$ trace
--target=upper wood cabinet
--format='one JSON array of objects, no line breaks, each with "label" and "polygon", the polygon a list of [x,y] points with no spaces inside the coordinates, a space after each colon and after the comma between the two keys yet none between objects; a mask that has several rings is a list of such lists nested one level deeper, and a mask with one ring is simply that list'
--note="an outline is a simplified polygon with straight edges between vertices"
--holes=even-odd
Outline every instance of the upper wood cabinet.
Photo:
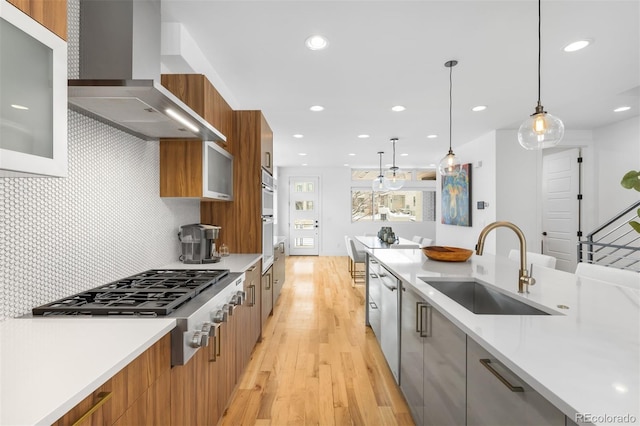
[{"label": "upper wood cabinet", "polygon": [[201,222],[221,226],[218,241],[226,243],[232,253],[262,253],[262,222],[261,218],[262,194],[261,182],[263,161],[265,157],[262,150],[263,135],[271,135],[268,139],[272,141],[272,132],[261,111],[257,110],[234,112],[234,128],[233,135],[236,142],[228,149],[234,157],[233,174],[234,201],[229,203],[217,203],[201,202]]},{"label": "upper wood cabinet", "polygon": [[229,201],[233,199],[233,158],[227,151],[213,142],[206,142],[177,139],[160,139],[160,197],[180,197],[199,198],[208,200]]},{"label": "upper wood cabinet", "polygon": [[10,3],[50,30],[64,40],[67,40],[67,0],[6,0]]},{"label": "upper wood cabinet", "polygon": [[261,155],[261,166],[273,174],[273,133],[271,129],[263,115],[261,115],[260,137]]},{"label": "upper wood cabinet", "polygon": [[232,142],[233,115],[233,111],[226,101],[204,75],[200,74],[163,74],[161,77],[161,83],[176,96],[227,137],[227,144],[222,146],[229,147]]}]

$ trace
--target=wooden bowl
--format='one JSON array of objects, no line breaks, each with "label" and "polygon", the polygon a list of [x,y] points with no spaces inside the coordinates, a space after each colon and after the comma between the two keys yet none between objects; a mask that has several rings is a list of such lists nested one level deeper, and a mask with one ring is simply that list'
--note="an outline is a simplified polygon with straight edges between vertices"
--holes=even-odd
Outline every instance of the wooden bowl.
[{"label": "wooden bowl", "polygon": [[450,262],[463,262],[469,259],[473,253],[473,251],[467,249],[455,247],[439,246],[428,246],[421,249],[428,258],[432,260]]}]

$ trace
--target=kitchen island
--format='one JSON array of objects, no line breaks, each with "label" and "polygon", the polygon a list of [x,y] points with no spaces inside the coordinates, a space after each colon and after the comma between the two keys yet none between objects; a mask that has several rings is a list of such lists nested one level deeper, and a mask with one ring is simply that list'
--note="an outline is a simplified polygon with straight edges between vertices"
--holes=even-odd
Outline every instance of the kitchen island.
[{"label": "kitchen island", "polygon": [[[498,360],[510,369],[574,422],[577,414],[590,414],[596,423],[609,423],[606,416],[626,416],[632,424],[640,422],[640,291],[595,280],[577,277],[573,274],[541,267],[534,268],[533,276],[538,282],[529,288],[530,294],[517,294],[518,263],[505,258],[491,255],[473,256],[466,262],[458,263],[438,262],[427,259],[421,250],[374,250],[371,254],[407,285],[413,288],[432,306]],[[454,281],[460,278],[471,278],[551,315],[482,315],[474,314],[427,283],[429,281]]]}]

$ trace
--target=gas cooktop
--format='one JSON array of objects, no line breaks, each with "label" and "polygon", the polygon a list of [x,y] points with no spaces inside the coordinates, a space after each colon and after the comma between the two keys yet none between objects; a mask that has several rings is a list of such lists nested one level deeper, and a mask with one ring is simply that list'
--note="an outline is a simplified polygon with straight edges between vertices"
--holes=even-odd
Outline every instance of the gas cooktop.
[{"label": "gas cooktop", "polygon": [[229,274],[229,270],[149,270],[127,278],[122,279],[32,309],[33,315],[41,316],[60,315],[90,315],[94,316],[107,315],[158,316],[167,316],[180,306],[211,286],[219,282]]}]

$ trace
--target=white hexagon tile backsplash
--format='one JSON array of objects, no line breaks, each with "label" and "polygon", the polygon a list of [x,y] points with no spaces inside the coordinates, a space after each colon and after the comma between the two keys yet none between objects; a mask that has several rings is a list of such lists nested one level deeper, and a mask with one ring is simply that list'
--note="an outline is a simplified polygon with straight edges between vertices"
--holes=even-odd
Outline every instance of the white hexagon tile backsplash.
[{"label": "white hexagon tile backsplash", "polygon": [[147,269],[155,268],[176,260],[179,252],[178,229],[180,225],[199,222],[199,200],[164,199],[159,197],[159,150],[157,141],[143,141],[100,122],[69,110],[69,174],[67,178],[0,178],[0,271],[1,299],[0,320],[28,313],[31,308]]}]

